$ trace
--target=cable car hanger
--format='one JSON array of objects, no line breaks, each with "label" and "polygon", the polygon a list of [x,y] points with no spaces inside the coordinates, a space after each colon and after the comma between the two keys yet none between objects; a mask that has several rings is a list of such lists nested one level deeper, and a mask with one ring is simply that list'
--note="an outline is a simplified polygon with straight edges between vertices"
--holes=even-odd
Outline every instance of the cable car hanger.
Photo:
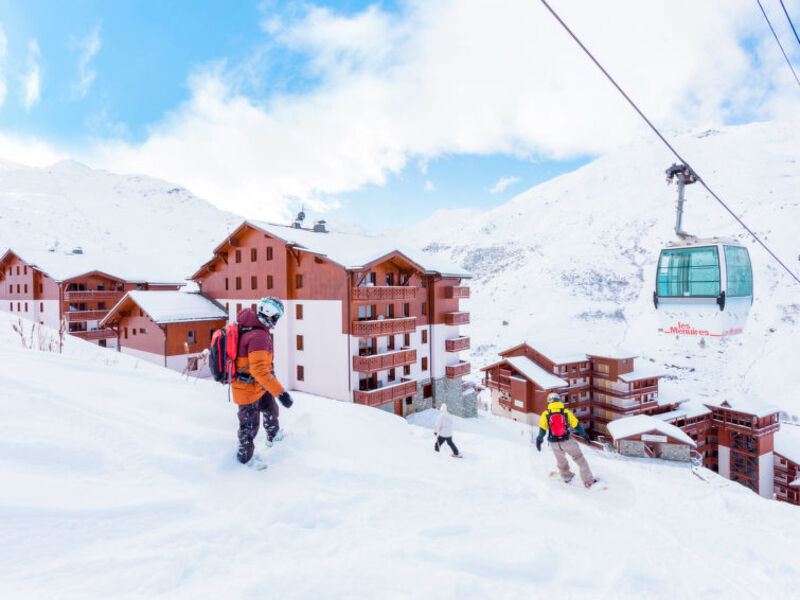
[{"label": "cable car hanger", "polygon": [[648,118],[581,41],[546,0],[539,0],[573,39],[584,52],[657,136],[680,162],[683,165],[691,171],[696,179],[705,189],[768,253],[790,276],[796,283],[800,284],[800,277],[791,270],[753,230],[749,228],[708,185],[703,179],[677,151]]}]

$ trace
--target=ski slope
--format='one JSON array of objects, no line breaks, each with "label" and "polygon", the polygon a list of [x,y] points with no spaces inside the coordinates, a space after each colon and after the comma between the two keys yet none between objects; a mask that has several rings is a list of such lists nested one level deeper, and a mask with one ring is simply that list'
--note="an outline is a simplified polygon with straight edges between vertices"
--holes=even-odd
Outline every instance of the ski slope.
[{"label": "ski slope", "polygon": [[410,423],[382,411],[298,393],[293,409],[281,411],[287,439],[262,453],[270,468],[260,473],[235,463],[235,405],[227,403],[224,388],[211,382],[185,379],[179,374],[68,337],[63,355],[23,349],[7,315],[0,315],[0,363],[5,367],[0,426],[0,598],[460,598],[557,598],[791,597],[800,573],[800,530],[797,507],[763,499],[706,471],[707,483],[683,466],[588,453],[592,469],[611,486],[607,491],[591,492],[547,478],[555,463],[550,452],[536,453],[523,426],[486,415],[470,420],[455,419],[455,440],[467,457],[461,461],[433,453],[433,410],[414,416]]}]

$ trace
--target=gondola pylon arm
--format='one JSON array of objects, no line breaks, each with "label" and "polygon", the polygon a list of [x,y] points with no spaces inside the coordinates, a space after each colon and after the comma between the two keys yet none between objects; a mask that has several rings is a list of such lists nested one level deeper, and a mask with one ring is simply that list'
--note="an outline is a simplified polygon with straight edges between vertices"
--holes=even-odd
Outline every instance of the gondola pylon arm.
[{"label": "gondola pylon arm", "polygon": [[682,230],[683,205],[685,201],[684,190],[685,186],[697,182],[697,176],[687,164],[678,165],[676,162],[671,167],[666,170],[667,179],[667,183],[671,184],[673,180],[677,180],[678,192],[678,199],[676,205],[676,218],[675,231],[676,235],[682,239],[693,238],[694,236]]}]

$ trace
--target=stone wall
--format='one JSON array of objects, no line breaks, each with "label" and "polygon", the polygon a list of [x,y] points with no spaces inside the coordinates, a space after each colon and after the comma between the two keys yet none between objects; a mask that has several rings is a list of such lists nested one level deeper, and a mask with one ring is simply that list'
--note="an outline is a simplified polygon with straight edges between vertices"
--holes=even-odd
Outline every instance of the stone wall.
[{"label": "stone wall", "polygon": [[435,402],[433,407],[437,408],[446,403],[448,407],[448,412],[456,416],[470,418],[477,417],[478,411],[478,401],[477,394],[474,389],[470,390],[466,393],[462,393],[462,378],[452,379],[444,377],[442,378],[433,380],[433,391]]},{"label": "stone wall", "polygon": [[[656,445],[657,449],[657,458],[665,460],[683,461],[690,462],[690,446],[682,444],[674,444],[660,443]],[[639,457],[646,457],[644,442],[633,440],[621,440],[619,443],[619,453],[626,456]]]},{"label": "stone wall", "polygon": [[625,456],[641,457],[645,457],[644,442],[632,440],[621,440],[619,443],[619,453]]},{"label": "stone wall", "polygon": [[433,397],[425,398],[423,396],[423,386],[431,382],[429,380],[425,380],[417,383],[417,392],[413,400],[413,408],[414,412],[419,412],[428,409],[433,408]]}]

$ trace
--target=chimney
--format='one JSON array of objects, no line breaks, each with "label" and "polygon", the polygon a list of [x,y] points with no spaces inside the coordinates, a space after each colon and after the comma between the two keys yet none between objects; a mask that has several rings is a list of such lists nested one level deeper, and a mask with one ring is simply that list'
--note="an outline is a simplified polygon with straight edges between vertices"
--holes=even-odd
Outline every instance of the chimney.
[{"label": "chimney", "polygon": [[326,225],[326,221],[324,220],[319,220],[314,223],[313,227],[313,231],[316,232],[323,233],[327,233]]}]

